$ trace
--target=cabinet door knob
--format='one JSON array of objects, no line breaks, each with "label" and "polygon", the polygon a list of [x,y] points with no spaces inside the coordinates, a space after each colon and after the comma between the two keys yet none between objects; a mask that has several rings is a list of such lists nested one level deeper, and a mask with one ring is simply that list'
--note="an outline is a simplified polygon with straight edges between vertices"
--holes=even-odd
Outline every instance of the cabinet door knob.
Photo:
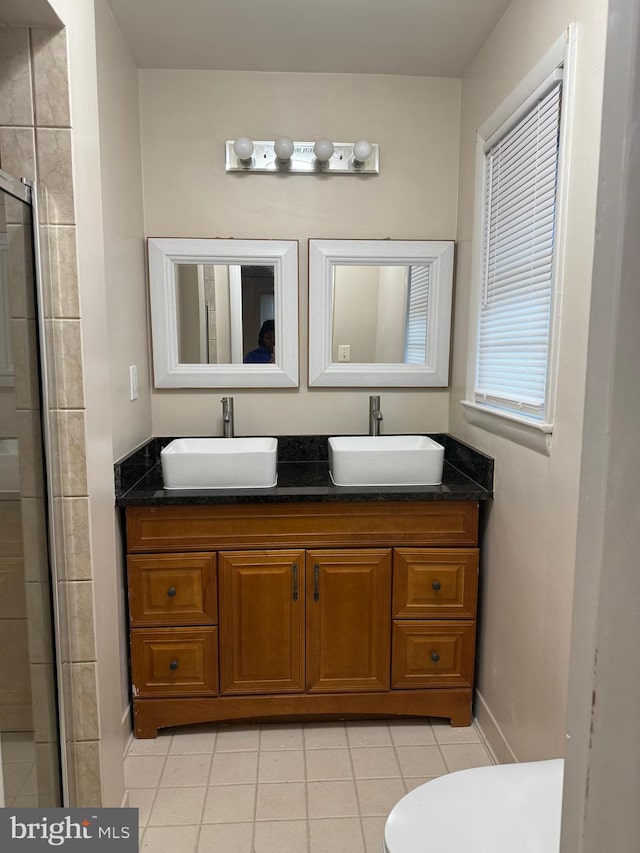
[{"label": "cabinet door knob", "polygon": [[319,564],[315,563],[314,566],[314,583],[313,600],[318,602],[319,598]]},{"label": "cabinet door knob", "polygon": [[432,584],[432,586],[433,590],[438,591],[441,589],[441,584],[438,580],[434,580]]},{"label": "cabinet door knob", "polygon": [[434,651],[434,652],[431,653],[431,659],[432,661],[437,663],[440,659],[440,657],[438,653]]},{"label": "cabinet door knob", "polygon": [[298,564],[294,562],[292,566],[293,578],[293,601],[298,601]]},{"label": "cabinet door knob", "polygon": [[172,660],[169,664],[169,666],[170,670],[175,671],[179,668],[179,664],[177,660]]},{"label": "cabinet door knob", "polygon": [[175,587],[173,586],[167,590],[167,596],[171,598],[176,596],[177,591]]}]

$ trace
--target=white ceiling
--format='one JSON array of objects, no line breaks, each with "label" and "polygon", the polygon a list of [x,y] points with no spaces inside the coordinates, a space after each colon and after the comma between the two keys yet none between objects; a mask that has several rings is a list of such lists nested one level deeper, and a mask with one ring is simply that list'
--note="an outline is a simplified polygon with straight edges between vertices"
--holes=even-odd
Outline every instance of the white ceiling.
[{"label": "white ceiling", "polygon": [[372,73],[407,75],[460,77],[502,15],[511,0],[107,0],[140,68],[164,68],[309,72]]}]

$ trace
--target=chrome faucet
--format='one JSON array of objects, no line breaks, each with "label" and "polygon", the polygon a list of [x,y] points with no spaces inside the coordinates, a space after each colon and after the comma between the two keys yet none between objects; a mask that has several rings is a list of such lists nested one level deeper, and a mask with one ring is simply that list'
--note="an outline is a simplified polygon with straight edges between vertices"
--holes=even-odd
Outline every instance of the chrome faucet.
[{"label": "chrome faucet", "polygon": [[384,419],[380,407],[380,396],[376,395],[369,397],[369,434],[372,436],[380,435],[380,422]]},{"label": "chrome faucet", "polygon": [[234,420],[233,397],[224,397],[221,398],[223,413],[223,437],[228,438],[234,438]]}]

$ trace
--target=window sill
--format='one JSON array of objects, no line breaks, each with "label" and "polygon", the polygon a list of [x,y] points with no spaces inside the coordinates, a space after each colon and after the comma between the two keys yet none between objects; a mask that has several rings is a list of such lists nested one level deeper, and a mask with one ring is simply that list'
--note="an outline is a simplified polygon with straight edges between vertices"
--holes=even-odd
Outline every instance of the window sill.
[{"label": "window sill", "polygon": [[471,424],[546,455],[550,454],[553,424],[536,424],[521,418],[484,407],[464,399],[461,403],[464,409],[465,418]]}]

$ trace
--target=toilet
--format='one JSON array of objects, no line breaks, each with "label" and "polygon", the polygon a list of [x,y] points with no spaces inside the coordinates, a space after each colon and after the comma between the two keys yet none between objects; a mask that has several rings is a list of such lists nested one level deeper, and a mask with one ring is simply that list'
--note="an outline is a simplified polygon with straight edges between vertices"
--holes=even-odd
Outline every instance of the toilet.
[{"label": "toilet", "polygon": [[386,819],[383,853],[558,853],[560,845],[560,832],[564,759],[540,761],[475,768],[451,773],[434,779],[416,788],[399,801]]}]

